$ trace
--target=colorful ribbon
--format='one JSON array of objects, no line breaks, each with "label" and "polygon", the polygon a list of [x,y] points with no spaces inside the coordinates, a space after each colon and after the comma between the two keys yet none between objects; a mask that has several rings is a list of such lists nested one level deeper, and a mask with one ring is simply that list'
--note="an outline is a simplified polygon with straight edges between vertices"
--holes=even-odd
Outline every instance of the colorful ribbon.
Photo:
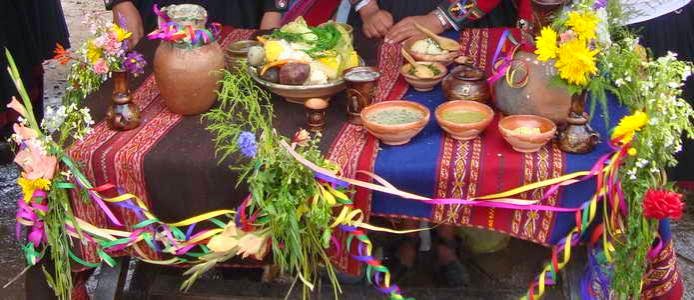
[{"label": "colorful ribbon", "polygon": [[215,41],[219,38],[221,31],[221,24],[215,22],[211,23],[209,28],[195,29],[190,25],[183,25],[171,20],[171,18],[165,13],[160,10],[156,4],[152,7],[155,13],[159,18],[159,25],[157,29],[147,35],[148,39],[153,40],[157,39],[169,42],[178,43],[187,43],[194,47],[197,47],[211,43]]}]

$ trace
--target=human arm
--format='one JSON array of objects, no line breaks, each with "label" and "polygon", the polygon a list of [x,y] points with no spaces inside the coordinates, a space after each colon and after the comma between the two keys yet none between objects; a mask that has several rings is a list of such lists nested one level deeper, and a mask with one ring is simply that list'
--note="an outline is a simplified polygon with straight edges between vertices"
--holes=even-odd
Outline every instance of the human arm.
[{"label": "human arm", "polygon": [[380,9],[376,0],[351,0],[353,6],[362,20],[363,25],[362,30],[366,37],[371,38],[380,38],[385,36],[393,25],[393,18],[391,14],[384,10]]},{"label": "human arm", "polygon": [[259,25],[259,29],[264,30],[277,28],[282,25],[282,14],[287,11],[289,0],[263,0],[263,15],[261,21]]},{"label": "human arm", "polygon": [[107,9],[113,10],[113,20],[114,24],[123,25],[121,21],[125,22],[125,29],[132,33],[131,37],[129,39],[129,46],[131,49],[135,47],[144,35],[144,31],[142,18],[138,10],[133,1],[127,0],[104,0]]}]

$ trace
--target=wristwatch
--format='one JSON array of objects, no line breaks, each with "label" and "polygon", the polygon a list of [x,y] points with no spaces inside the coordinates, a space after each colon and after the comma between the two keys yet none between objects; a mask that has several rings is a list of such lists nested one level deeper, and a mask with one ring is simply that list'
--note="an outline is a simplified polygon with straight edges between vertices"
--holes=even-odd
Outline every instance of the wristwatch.
[{"label": "wristwatch", "polygon": [[128,1],[132,1],[130,0],[103,0],[106,10],[112,10],[112,9],[115,5],[120,3],[123,2]]}]

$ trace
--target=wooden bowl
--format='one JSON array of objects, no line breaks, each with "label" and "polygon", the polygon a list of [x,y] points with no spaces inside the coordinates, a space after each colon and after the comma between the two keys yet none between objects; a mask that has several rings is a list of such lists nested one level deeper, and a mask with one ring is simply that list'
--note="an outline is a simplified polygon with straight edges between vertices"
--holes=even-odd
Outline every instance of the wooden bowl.
[{"label": "wooden bowl", "polygon": [[414,59],[418,61],[433,62],[437,62],[441,63],[446,66],[450,65],[456,57],[460,56],[460,51],[450,51],[446,54],[433,55],[412,51],[412,47],[416,41],[428,38],[424,36],[415,36],[408,39],[403,43],[403,47]]},{"label": "wooden bowl", "polygon": [[420,78],[416,76],[409,73],[413,66],[408,63],[401,67],[400,72],[408,83],[416,90],[422,92],[427,92],[432,90],[434,86],[441,82],[448,72],[446,66],[441,63],[437,62],[420,62],[424,65],[429,65],[434,67],[439,70],[439,74],[431,78]]},{"label": "wooden bowl", "polygon": [[[403,100],[391,100],[373,104],[365,108],[361,112],[361,118],[366,129],[370,133],[387,145],[402,145],[407,143],[425,127],[430,118],[430,111],[424,106],[415,102]],[[385,109],[397,108],[398,107],[404,107],[416,110],[422,113],[422,118],[414,122],[394,125],[386,125],[373,122],[369,120],[369,115]]]},{"label": "wooden bowl", "polygon": [[[446,131],[452,138],[465,141],[473,139],[483,132],[493,119],[494,113],[491,107],[479,102],[463,100],[457,100],[453,101],[448,101],[437,107],[435,114],[438,123],[444,131]],[[443,114],[448,111],[458,111],[456,110],[475,111],[485,114],[485,118],[481,121],[472,123],[457,123],[449,121],[443,119]]]},{"label": "wooden bowl", "polygon": [[[499,130],[504,138],[517,152],[530,153],[538,151],[549,141],[554,138],[557,127],[554,122],[546,118],[534,115],[512,115],[504,118],[499,121]],[[525,135],[518,134],[512,131],[520,127],[540,128],[540,133]]]}]

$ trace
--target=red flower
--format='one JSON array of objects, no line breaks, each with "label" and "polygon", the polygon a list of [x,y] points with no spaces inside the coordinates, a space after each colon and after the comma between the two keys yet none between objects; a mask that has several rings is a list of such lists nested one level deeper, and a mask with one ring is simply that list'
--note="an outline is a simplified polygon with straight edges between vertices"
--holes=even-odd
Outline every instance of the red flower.
[{"label": "red flower", "polygon": [[68,50],[64,49],[64,48],[61,44],[57,43],[56,42],[56,47],[54,50],[55,55],[53,58],[57,60],[60,64],[64,65],[68,63],[71,59],[70,54],[72,53]]},{"label": "red flower", "polygon": [[644,216],[648,218],[661,219],[669,218],[675,220],[681,219],[683,213],[684,205],[681,194],[666,190],[650,189],[645,193],[643,204],[644,212]]}]

